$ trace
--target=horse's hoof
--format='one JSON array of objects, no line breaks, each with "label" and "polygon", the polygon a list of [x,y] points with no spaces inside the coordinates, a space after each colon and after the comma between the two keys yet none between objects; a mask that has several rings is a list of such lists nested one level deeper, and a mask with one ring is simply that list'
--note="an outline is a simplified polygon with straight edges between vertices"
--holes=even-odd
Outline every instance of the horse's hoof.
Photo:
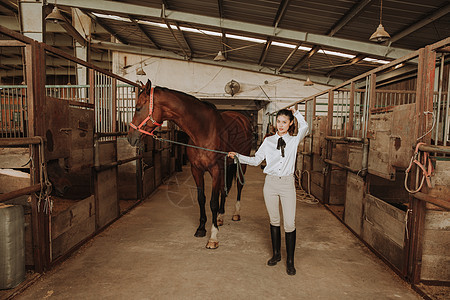
[{"label": "horse's hoof", "polygon": [[207,244],[206,247],[208,249],[217,249],[219,246],[219,242],[216,240],[212,240],[210,239]]},{"label": "horse's hoof", "polygon": [[221,219],[217,219],[217,225],[219,226],[223,226],[224,222],[222,218]]},{"label": "horse's hoof", "polygon": [[240,215],[233,215],[232,220],[235,221],[240,221],[241,219]]},{"label": "horse's hoof", "polygon": [[196,237],[205,237],[206,235],[206,230],[204,229],[197,229],[196,233],[193,235]]}]

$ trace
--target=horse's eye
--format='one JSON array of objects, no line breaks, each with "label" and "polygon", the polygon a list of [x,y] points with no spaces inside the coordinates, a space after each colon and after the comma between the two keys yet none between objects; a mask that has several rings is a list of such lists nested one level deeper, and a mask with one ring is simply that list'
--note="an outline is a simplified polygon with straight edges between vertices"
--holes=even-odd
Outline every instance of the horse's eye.
[{"label": "horse's eye", "polygon": [[136,107],[136,111],[139,112],[141,109],[141,107]]}]

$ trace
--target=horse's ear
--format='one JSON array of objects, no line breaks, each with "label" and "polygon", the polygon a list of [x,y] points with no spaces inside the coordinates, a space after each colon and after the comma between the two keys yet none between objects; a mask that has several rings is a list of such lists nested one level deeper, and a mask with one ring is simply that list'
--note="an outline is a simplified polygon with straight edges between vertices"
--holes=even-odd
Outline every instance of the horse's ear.
[{"label": "horse's ear", "polygon": [[148,79],[147,83],[146,83],[144,88],[144,92],[149,95],[150,94],[151,86],[151,81]]},{"label": "horse's ear", "polygon": [[141,81],[139,81],[140,87],[141,90],[144,86],[143,82]]}]

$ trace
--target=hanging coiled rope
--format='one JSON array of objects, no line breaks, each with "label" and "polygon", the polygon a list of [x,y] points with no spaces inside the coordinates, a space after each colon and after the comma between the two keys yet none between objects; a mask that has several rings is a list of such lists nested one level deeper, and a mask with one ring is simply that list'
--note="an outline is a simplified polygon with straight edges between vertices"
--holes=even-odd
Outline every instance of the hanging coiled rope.
[{"label": "hanging coiled rope", "polygon": [[[308,170],[296,170],[294,174],[297,179],[299,187],[299,189],[296,189],[297,201],[302,202],[309,204],[318,204],[319,200],[313,196],[310,192],[311,192],[311,178],[310,174]],[[308,175],[307,180],[307,184],[308,190],[306,191],[303,189],[301,184],[302,180],[303,173],[305,173]]]}]

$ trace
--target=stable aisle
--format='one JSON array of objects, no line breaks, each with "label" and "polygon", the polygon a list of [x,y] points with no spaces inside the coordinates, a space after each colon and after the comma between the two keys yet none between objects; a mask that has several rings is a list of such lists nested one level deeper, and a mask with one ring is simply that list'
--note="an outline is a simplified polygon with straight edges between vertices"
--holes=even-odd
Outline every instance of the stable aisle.
[{"label": "stable aisle", "polygon": [[234,184],[227,202],[225,221],[219,232],[219,249],[209,250],[205,248],[211,227],[209,174],[205,176],[207,189],[207,237],[195,238],[194,233],[198,225],[199,213],[196,197],[196,188],[188,167],[184,167],[182,173],[178,173],[167,180],[152,196],[85,245],[70,258],[43,276],[17,299],[240,299],[244,298],[257,299],[421,299],[407,284],[400,279],[339,222],[335,217],[322,206],[297,202],[297,246],[295,256],[297,276],[287,276],[285,268],[284,234],[282,234],[282,261],[276,266],[270,267],[265,264],[271,254],[269,224],[262,194],[264,175],[259,167],[249,167],[245,176],[246,182],[243,192],[241,222],[231,221],[237,191]]}]

